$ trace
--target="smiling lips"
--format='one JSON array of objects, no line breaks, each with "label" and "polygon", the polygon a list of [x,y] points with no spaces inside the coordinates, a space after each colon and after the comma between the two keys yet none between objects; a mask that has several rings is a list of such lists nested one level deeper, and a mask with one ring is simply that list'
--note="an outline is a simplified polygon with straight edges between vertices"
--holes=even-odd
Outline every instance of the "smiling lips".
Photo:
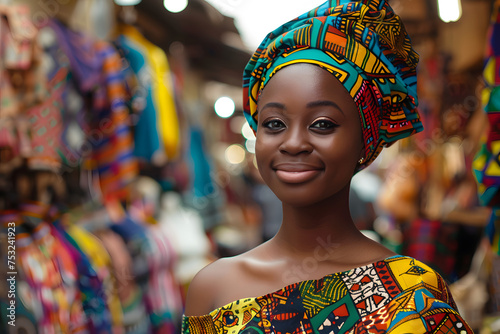
[{"label": "smiling lips", "polygon": [[320,173],[322,169],[316,166],[307,165],[305,164],[286,163],[282,164],[279,164],[274,167],[274,169],[279,180],[285,183],[302,183],[313,179],[316,175]]}]

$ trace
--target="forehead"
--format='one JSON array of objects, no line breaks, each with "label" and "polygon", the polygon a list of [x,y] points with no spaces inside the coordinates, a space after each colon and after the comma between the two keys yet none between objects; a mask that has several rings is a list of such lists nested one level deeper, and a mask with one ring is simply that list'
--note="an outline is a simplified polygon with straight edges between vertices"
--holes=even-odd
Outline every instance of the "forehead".
[{"label": "forehead", "polygon": [[357,109],[353,99],[343,85],[333,74],[322,68],[316,65],[305,63],[297,63],[285,67],[276,72],[269,80],[267,84],[263,89],[259,97],[258,104],[260,110],[264,104],[271,102],[281,103],[287,105],[301,105],[316,101],[333,101],[343,109]]}]

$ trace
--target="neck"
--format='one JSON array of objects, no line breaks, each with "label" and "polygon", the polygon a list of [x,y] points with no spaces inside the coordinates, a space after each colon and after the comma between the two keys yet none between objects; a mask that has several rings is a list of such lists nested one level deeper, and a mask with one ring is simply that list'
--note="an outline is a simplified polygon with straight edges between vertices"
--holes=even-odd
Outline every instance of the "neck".
[{"label": "neck", "polygon": [[283,220],[281,228],[274,239],[279,244],[283,251],[288,251],[291,255],[300,257],[300,255],[310,256],[311,252],[319,252],[322,248],[332,255],[340,252],[341,247],[360,237],[361,234],[354,224],[349,211],[349,187],[346,187],[334,197],[325,200],[310,206],[302,207],[290,206],[283,202]]}]

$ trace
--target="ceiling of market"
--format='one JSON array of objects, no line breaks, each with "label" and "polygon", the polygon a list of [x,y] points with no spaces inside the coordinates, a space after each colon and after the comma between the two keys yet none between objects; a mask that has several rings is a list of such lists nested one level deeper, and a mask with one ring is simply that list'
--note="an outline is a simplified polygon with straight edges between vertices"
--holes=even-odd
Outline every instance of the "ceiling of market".
[{"label": "ceiling of market", "polygon": [[217,81],[237,86],[241,85],[241,77],[243,69],[250,56],[249,52],[245,49],[234,23],[234,19],[223,15],[213,7],[203,0],[190,0],[188,7],[180,13],[171,13],[165,10],[161,1],[143,1],[136,7],[138,14],[137,22],[141,27],[144,33],[152,42],[168,51],[173,42],[182,43],[192,69],[200,71],[206,80]]}]

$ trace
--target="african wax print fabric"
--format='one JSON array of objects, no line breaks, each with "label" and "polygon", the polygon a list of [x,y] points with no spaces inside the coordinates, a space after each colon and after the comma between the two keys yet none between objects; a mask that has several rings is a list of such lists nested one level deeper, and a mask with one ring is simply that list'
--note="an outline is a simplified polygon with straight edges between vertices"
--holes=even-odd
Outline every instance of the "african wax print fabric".
[{"label": "african wax print fabric", "polygon": [[479,193],[480,199],[483,205],[490,205],[493,198],[497,193],[500,186],[500,163],[499,159],[500,151],[500,58],[500,1],[496,1],[488,33],[488,42],[486,54],[485,65],[483,71],[483,75],[485,86],[482,92],[482,103],[486,112],[490,126],[487,137],[484,138],[481,148],[476,156],[473,164],[473,168],[479,187]]},{"label": "african wax print fabric", "polygon": [[362,128],[365,151],[365,161],[359,170],[370,164],[377,156],[383,147],[422,130],[423,126],[416,108],[418,103],[416,91],[416,69],[419,57],[412,48],[410,39],[400,19],[385,0],[366,0],[355,2],[340,0],[339,5],[334,1],[328,1],[269,33],[257,49],[246,66],[243,76],[243,104],[245,117],[253,130],[257,131],[258,117],[257,102],[261,92],[274,73],[285,66],[296,63],[308,63],[318,65],[333,74],[343,85],[350,94],[358,108]]},{"label": "african wax print fabric", "polygon": [[[145,108],[142,112],[136,127],[135,140],[138,147],[134,152],[138,157],[161,161],[160,157],[154,157],[153,153],[157,156],[159,148],[165,154],[165,159],[173,159],[178,157],[180,146],[180,131],[175,100],[174,84],[168,59],[164,51],[144,37],[135,27],[128,25],[121,25],[119,29],[121,34],[118,39],[118,44],[123,51],[124,57],[132,68],[141,84],[141,89],[147,90]],[[143,148],[153,150],[147,156],[142,152]],[[150,139],[151,135],[156,138]]]},{"label": "african wax print fabric", "polygon": [[241,299],[214,310],[208,315],[183,317],[183,334],[215,334],[258,333],[312,333],[317,334],[328,333],[474,333],[459,314],[448,287],[442,277],[429,267],[413,258],[397,255],[375,263],[339,273],[328,275],[320,279],[303,281],[285,287],[280,290],[260,297]]},{"label": "african wax print fabric", "polygon": [[494,4],[487,39],[487,45],[485,63],[483,71],[483,75],[485,86],[482,92],[482,104],[487,115],[489,126],[489,130],[482,140],[481,146],[475,157],[472,165],[472,169],[478,185],[478,192],[480,203],[493,208],[486,232],[490,240],[494,252],[500,255],[500,203],[498,199],[500,184],[500,1],[496,0]]}]

